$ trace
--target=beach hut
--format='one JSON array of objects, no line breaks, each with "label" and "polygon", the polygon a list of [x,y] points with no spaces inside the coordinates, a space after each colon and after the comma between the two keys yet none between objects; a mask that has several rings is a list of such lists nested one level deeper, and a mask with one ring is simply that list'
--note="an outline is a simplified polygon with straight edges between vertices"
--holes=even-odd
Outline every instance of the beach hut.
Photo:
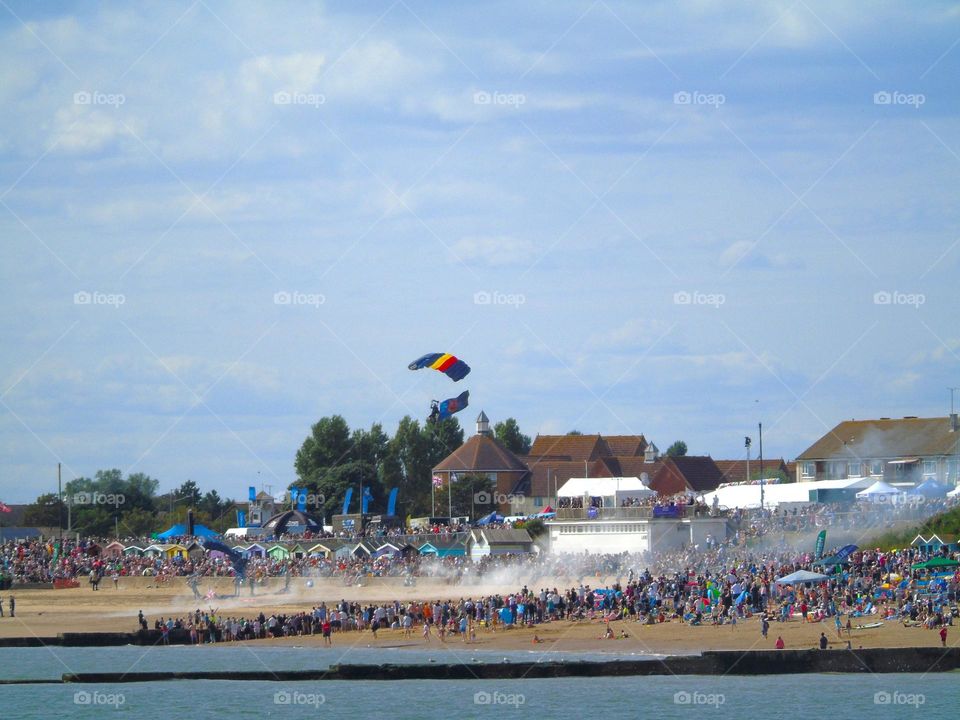
[{"label": "beach hut", "polygon": [[457,541],[441,540],[438,538],[422,544],[418,549],[419,555],[433,555],[440,558],[449,557],[461,557],[467,555],[467,549],[464,541]]},{"label": "beach hut", "polygon": [[108,544],[103,548],[102,555],[104,559],[115,559],[119,557],[123,554],[125,549],[122,543],[114,541]]},{"label": "beach hut", "polygon": [[153,544],[143,549],[142,556],[154,558],[164,555],[164,550],[165,546],[160,544]]},{"label": "beach hut", "polygon": [[288,560],[291,554],[289,548],[280,544],[273,544],[266,552],[267,556],[274,560]]},{"label": "beach hut", "polygon": [[381,544],[374,552],[372,557],[379,558],[387,555],[396,557],[397,556],[402,555],[402,549],[400,545],[396,545],[389,542]]},{"label": "beach hut", "polygon": [[205,548],[198,542],[194,541],[187,544],[186,547],[187,554],[191,560],[196,561],[203,559],[206,554]]},{"label": "beach hut", "polygon": [[330,558],[334,553],[338,545],[333,543],[317,543],[308,548],[307,552],[308,556]]},{"label": "beach hut", "polygon": [[125,546],[122,552],[124,556],[144,556],[144,548],[134,545],[128,545],[130,546]]},{"label": "beach hut", "polygon": [[485,556],[505,554],[525,554],[533,551],[533,541],[528,532],[522,529],[505,528],[493,529],[482,528],[472,530],[469,537],[470,557],[475,560]]},{"label": "beach hut", "polygon": [[306,556],[307,552],[303,545],[297,543],[289,547],[290,555],[294,558],[301,559]]},{"label": "beach hut", "polygon": [[260,558],[265,558],[267,551],[265,546],[258,543],[252,543],[240,552],[244,558],[250,559],[255,557]]},{"label": "beach hut", "polygon": [[355,545],[351,543],[346,543],[336,548],[333,554],[335,558],[339,560],[344,559],[348,560],[354,558],[353,551]]},{"label": "beach hut", "polygon": [[954,552],[960,549],[960,539],[956,534],[942,533],[934,533],[926,537],[919,533],[910,544],[916,547],[925,554],[930,555],[934,555],[946,550],[949,552]]},{"label": "beach hut", "polygon": [[185,546],[178,544],[172,544],[168,545],[162,546],[163,552],[164,557],[171,560],[176,558],[185,559],[188,557],[188,551]]}]

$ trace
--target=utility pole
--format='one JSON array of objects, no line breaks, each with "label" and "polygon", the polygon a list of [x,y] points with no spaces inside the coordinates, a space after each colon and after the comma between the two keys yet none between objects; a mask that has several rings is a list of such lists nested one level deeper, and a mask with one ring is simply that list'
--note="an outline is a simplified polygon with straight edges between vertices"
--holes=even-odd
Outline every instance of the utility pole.
[{"label": "utility pole", "polygon": [[751,479],[750,472],[750,450],[752,441],[749,436],[745,436],[746,460],[746,479],[749,485]]},{"label": "utility pole", "polygon": [[58,462],[57,473],[58,471],[58,517],[59,539],[62,549],[63,531],[63,527],[62,508],[63,502],[61,468],[61,463]]},{"label": "utility pole", "polygon": [[[960,480],[960,432],[954,432],[958,436],[954,444],[954,484],[957,485]],[[951,430],[954,426],[954,417],[955,412],[954,399],[955,392],[960,389],[957,387],[949,387],[951,395]]]},{"label": "utility pole", "polygon": [[764,488],[763,465],[762,427],[762,423],[758,423],[759,435],[759,450],[760,472],[760,494],[761,510],[764,510]]}]

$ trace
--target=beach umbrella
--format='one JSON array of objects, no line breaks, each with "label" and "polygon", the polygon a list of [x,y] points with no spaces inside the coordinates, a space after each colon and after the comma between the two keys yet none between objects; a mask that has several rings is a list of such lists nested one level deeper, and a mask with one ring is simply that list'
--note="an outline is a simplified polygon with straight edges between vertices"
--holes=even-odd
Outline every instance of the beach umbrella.
[{"label": "beach umbrella", "polygon": [[776,584],[790,585],[794,584],[812,582],[821,582],[831,579],[826,575],[804,570],[800,570],[780,578],[775,581]]}]

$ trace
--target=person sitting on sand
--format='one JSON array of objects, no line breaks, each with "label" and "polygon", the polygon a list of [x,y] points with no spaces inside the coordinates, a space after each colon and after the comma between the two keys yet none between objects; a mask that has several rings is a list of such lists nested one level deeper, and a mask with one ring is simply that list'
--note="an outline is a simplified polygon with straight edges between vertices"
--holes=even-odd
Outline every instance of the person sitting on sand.
[{"label": "person sitting on sand", "polygon": [[609,640],[610,639],[615,639],[613,631],[608,625],[605,632],[599,639]]},{"label": "person sitting on sand", "polygon": [[535,633],[532,639],[532,643],[535,644],[539,644],[544,642],[544,640],[542,639]]},{"label": "person sitting on sand", "polygon": [[785,648],[785,644],[782,638],[782,636],[778,636],[775,646],[777,650],[782,650]]},{"label": "person sitting on sand", "polygon": [[621,629],[619,638],[622,639],[626,639],[630,637],[629,634],[626,633],[624,629]]}]

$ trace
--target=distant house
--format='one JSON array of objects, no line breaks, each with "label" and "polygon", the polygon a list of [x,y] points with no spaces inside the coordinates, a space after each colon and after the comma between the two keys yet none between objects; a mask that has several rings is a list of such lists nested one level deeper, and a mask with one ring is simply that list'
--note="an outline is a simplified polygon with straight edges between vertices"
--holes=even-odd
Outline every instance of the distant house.
[{"label": "distant house", "polygon": [[796,478],[798,482],[866,477],[882,480],[893,485],[917,484],[931,478],[951,486],[955,485],[958,477],[960,445],[960,428],[956,414],[947,417],[923,418],[908,416],[902,419],[854,420],[841,422],[798,456],[796,464]]}]

